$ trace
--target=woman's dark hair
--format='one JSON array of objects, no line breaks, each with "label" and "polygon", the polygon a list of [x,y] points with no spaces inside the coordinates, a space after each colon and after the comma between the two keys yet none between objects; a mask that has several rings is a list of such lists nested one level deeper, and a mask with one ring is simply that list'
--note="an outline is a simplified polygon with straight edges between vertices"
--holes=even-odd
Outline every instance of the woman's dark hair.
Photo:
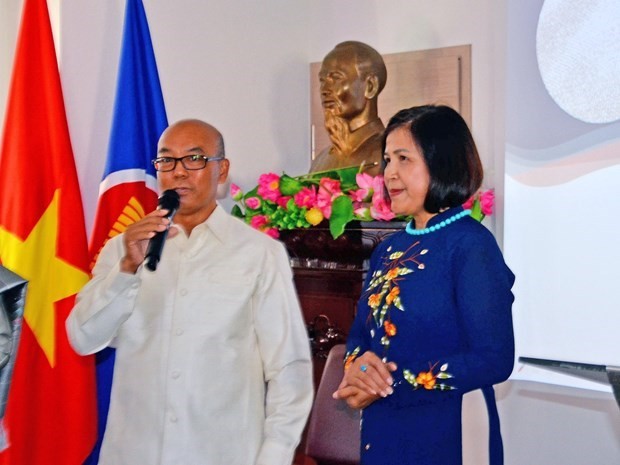
[{"label": "woman's dark hair", "polygon": [[425,210],[430,213],[438,213],[442,208],[460,206],[479,189],[483,178],[483,167],[476,146],[468,126],[459,113],[450,107],[439,105],[424,105],[401,110],[390,119],[383,136],[383,152],[385,153],[387,136],[393,131],[402,127],[408,128],[414,142],[422,153],[430,175],[430,185],[424,204]]}]

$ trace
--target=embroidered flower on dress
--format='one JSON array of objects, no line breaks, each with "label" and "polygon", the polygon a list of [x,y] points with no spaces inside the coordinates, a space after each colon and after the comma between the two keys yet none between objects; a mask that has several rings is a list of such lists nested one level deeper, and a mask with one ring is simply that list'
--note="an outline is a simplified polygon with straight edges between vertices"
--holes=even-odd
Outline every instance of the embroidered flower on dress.
[{"label": "embroidered flower on dress", "polygon": [[358,355],[361,348],[358,345],[353,351],[345,353],[344,369],[345,371],[349,369],[350,366]]},{"label": "embroidered flower on dress", "polygon": [[438,373],[434,373],[434,370],[438,362],[433,365],[429,366],[429,370],[420,372],[417,376],[407,369],[403,370],[403,374],[406,381],[410,383],[413,387],[415,389],[423,388],[427,390],[435,390],[435,389],[443,391],[452,390],[457,388],[443,383],[437,383],[437,380],[443,380],[453,378],[453,376],[447,372],[448,367],[447,363],[442,365]]},{"label": "embroidered flower on dress", "polygon": [[[407,275],[414,272],[415,269],[424,270],[424,264],[420,262],[419,257],[427,253],[428,249],[417,250],[419,245],[419,241],[413,244],[405,251],[398,251],[392,252],[392,246],[388,247],[387,252],[390,254],[384,259],[383,266],[372,274],[366,293],[369,293],[367,302],[371,310],[372,316],[377,327],[383,326],[386,319],[392,321],[388,316],[391,308],[395,308],[401,311],[405,311],[400,296],[400,289],[399,282]],[[386,331],[386,336],[381,340],[384,345],[388,346],[390,334]]]},{"label": "embroidered flower on dress", "polygon": [[[367,299],[376,328],[383,328],[383,334],[380,341],[384,348],[384,358],[386,358],[391,339],[397,335],[397,326],[393,323],[390,313],[394,308],[400,311],[406,311],[400,297],[401,289],[399,283],[407,275],[419,270],[425,270],[425,265],[420,258],[428,253],[428,249],[420,249],[420,242],[416,241],[406,251],[393,251],[391,246],[387,248],[387,257],[383,259],[382,266],[373,272],[366,291]],[[429,365],[429,370],[420,372],[416,375],[407,369],[403,369],[403,375],[406,381],[412,385],[414,389],[438,390],[445,391],[457,389],[440,381],[452,378],[451,374],[447,372],[448,364],[443,364],[437,373],[434,372],[437,362],[433,365]],[[345,370],[352,363],[360,349],[359,347],[345,357]],[[371,337],[375,336],[376,332],[374,328],[370,329]]]},{"label": "embroidered flower on dress", "polygon": [[397,334],[397,330],[396,325],[395,325],[389,321],[386,320],[384,323],[384,327],[386,335],[390,337],[392,337],[396,335]]}]

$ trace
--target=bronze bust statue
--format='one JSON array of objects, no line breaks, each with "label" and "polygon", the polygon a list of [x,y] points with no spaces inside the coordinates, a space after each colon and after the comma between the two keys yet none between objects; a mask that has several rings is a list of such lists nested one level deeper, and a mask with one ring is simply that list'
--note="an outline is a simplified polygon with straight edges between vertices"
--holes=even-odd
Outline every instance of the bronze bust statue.
[{"label": "bronze bust statue", "polygon": [[378,115],[377,104],[378,96],[384,87],[387,79],[387,71],[382,57],[376,50],[364,43],[353,41],[348,41],[339,44],[327,54],[322,63],[319,75],[321,104],[324,112],[325,125],[332,145],[322,150],[312,162],[310,172],[316,172],[343,167],[358,166],[363,162],[369,167],[364,170],[370,174],[379,174],[382,155],[381,139],[384,126]]}]

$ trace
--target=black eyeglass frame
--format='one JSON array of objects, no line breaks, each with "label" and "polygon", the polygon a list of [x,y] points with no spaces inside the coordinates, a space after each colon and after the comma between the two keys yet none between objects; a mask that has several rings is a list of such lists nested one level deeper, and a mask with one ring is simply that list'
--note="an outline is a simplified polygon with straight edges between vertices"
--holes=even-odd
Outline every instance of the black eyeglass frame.
[{"label": "black eyeglass frame", "polygon": [[[178,158],[170,157],[159,157],[151,161],[156,171],[161,172],[169,172],[175,170],[178,162],[180,162],[184,169],[192,171],[193,170],[201,170],[206,168],[207,164],[212,161],[217,161],[221,160],[225,158],[224,156],[216,156],[210,157],[203,155],[193,154]],[[201,157],[204,161],[204,165],[199,168],[191,168],[186,165],[184,160],[195,157]],[[164,170],[157,168],[157,163],[161,162],[162,159],[170,160],[174,161],[172,168]]]}]

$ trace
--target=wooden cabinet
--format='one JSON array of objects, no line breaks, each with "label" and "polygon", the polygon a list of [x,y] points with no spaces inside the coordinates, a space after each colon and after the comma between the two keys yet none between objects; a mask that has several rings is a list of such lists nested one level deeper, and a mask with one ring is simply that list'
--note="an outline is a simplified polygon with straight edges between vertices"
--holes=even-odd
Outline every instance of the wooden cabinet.
[{"label": "wooden cabinet", "polygon": [[[354,318],[358,299],[360,299],[365,271],[361,270],[336,270],[301,268],[293,268],[295,284],[306,323],[310,327],[314,326],[322,332],[327,322],[321,316],[326,316],[332,328],[330,333],[335,336],[334,340],[326,341],[330,347],[337,342],[344,342]],[[316,351],[313,358],[315,387],[317,387],[324,367],[327,351]]]},{"label": "wooden cabinet", "polygon": [[[374,248],[385,236],[403,228],[406,223],[400,222],[351,222],[341,237],[333,240],[327,223],[312,228],[282,231],[280,238],[287,248],[291,261],[295,284],[306,323],[310,328],[313,324],[324,325],[326,320],[319,319],[323,314],[334,328],[330,334],[339,333],[342,339],[327,341],[331,343],[344,342],[355,316],[357,303],[360,298],[370,256]],[[315,382],[316,387],[321,376],[326,357],[327,351],[316,352],[313,358]]]},{"label": "wooden cabinet", "polygon": [[294,273],[295,284],[306,322],[310,323],[319,315],[326,315],[333,324],[347,333],[354,319],[357,302],[361,294],[365,271],[361,270],[330,270],[295,268]]}]

